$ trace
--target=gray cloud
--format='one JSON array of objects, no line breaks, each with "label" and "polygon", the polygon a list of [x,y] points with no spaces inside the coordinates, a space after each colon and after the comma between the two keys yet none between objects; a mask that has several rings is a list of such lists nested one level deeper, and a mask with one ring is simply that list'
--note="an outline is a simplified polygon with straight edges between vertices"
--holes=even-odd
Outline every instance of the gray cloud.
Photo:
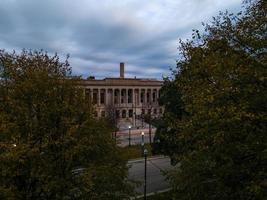
[{"label": "gray cloud", "polygon": [[194,28],[199,28],[202,21],[210,21],[211,16],[217,15],[219,10],[234,9],[241,7],[241,0],[205,0],[201,1],[197,0],[180,1],[166,0],[151,1],[131,0],[120,0],[116,1],[108,0],[101,0],[101,2],[96,0],[48,0],[44,1],[38,0],[1,0],[0,9],[0,48],[4,48],[8,50],[14,49],[19,50],[23,48],[38,49],[43,49],[51,53],[57,52],[61,55],[65,55],[69,52],[71,56],[70,61],[74,73],[85,77],[93,74],[100,78],[108,76],[118,76],[118,64],[123,60],[126,64],[126,76],[150,77],[161,78],[163,74],[169,73],[169,67],[175,67],[175,61],[178,56],[177,45],[178,47],[178,38],[184,39],[190,37],[191,30]]}]

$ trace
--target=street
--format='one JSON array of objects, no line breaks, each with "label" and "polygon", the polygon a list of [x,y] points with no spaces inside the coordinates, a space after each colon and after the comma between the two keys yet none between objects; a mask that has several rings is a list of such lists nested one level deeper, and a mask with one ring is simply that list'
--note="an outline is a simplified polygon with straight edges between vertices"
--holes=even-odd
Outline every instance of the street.
[{"label": "street", "polygon": [[[165,179],[164,172],[165,172],[174,168],[170,164],[170,159],[169,157],[161,156],[156,156],[152,157],[147,158],[147,194],[162,191],[167,189],[170,187],[168,182]],[[137,159],[128,161],[128,165],[130,166],[128,178],[131,180],[138,181],[142,184],[136,188],[136,192],[142,195],[144,191],[143,187],[144,179],[144,158],[139,158],[141,159]]]}]

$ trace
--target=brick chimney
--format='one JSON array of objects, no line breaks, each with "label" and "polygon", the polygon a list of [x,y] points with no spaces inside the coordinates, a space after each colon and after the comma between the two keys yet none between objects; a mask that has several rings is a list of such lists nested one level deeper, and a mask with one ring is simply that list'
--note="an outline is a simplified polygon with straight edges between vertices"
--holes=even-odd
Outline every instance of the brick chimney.
[{"label": "brick chimney", "polygon": [[124,78],[124,63],[122,61],[120,64],[120,78]]}]

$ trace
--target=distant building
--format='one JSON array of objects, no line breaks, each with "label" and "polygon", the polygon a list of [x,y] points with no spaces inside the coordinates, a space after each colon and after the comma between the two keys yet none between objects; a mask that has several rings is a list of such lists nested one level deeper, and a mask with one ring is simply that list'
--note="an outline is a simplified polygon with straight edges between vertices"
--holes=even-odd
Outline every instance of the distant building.
[{"label": "distant building", "polygon": [[155,79],[125,78],[124,75],[124,63],[120,63],[120,77],[116,78],[107,78],[100,80],[95,79],[92,76],[85,80],[81,83],[85,90],[85,97],[89,99],[95,105],[97,117],[104,117],[108,115],[111,111],[115,111],[115,116],[120,119],[127,119],[134,123],[135,119],[140,119],[146,114],[152,113],[151,114],[152,117],[157,117],[163,114],[163,107],[159,106],[158,101],[159,95],[159,91],[162,86],[163,82]]}]

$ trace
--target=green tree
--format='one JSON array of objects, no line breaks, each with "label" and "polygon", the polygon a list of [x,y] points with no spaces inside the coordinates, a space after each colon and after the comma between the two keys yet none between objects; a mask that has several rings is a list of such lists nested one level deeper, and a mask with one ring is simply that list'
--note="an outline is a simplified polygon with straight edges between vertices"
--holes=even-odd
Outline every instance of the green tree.
[{"label": "green tree", "polygon": [[119,151],[111,137],[111,133],[104,121],[98,120],[93,117],[93,108],[84,96],[83,89],[79,86],[81,79],[71,77],[71,70],[67,60],[62,63],[57,55],[51,56],[42,51],[24,51],[20,54],[6,52],[1,50],[0,55],[0,152],[1,177],[0,182],[0,199],[122,199],[130,194],[131,189],[126,181],[127,172],[126,161],[119,156]]},{"label": "green tree", "polygon": [[176,162],[175,156],[178,150],[177,148],[177,144],[175,143],[178,132],[178,127],[175,127],[176,120],[181,118],[185,114],[184,105],[181,98],[181,93],[175,83],[175,80],[168,78],[164,78],[164,83],[161,89],[160,88],[160,93],[159,104],[164,106],[164,113],[162,118],[156,120],[155,124],[157,128],[156,133],[154,138],[153,149],[153,153],[160,153],[171,156],[172,161]]},{"label": "green tree", "polygon": [[[182,100],[186,114],[171,117],[172,124],[168,123],[167,128],[175,130],[175,137],[167,141],[173,145],[173,154],[180,162],[180,166],[169,176],[173,186],[173,199],[224,199],[231,200],[266,199],[267,195],[267,132],[266,128],[267,120],[266,112],[267,108],[266,61],[266,49],[267,43],[266,34],[267,30],[266,21],[266,1],[260,0],[246,2],[244,11],[235,15],[227,13],[222,13],[216,17],[211,25],[207,25],[204,33],[200,35],[199,31],[194,31],[192,40],[182,41],[180,47],[182,58],[177,65],[178,69],[172,84],[176,85],[177,91],[180,91]],[[164,99],[165,105],[169,101]]]},{"label": "green tree", "polygon": [[113,105],[109,105],[106,107],[107,115],[105,118],[106,119],[109,126],[112,131],[112,136],[115,140],[116,143],[117,134],[118,130],[118,120],[119,120],[117,115],[116,112],[116,107]]}]

